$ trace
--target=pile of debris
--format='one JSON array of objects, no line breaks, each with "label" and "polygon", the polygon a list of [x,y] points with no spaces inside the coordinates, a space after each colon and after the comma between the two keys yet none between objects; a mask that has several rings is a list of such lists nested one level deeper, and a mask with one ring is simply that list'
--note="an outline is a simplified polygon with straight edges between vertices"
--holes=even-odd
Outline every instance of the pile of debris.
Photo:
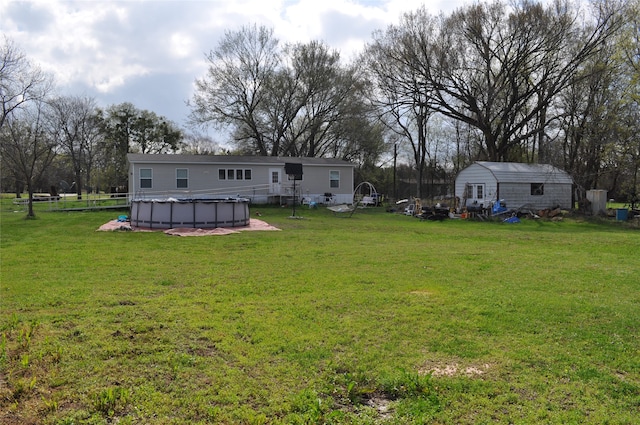
[{"label": "pile of debris", "polygon": [[565,212],[558,207],[552,209],[538,210],[536,214],[532,215],[535,216],[532,218],[547,218],[553,220],[561,220]]},{"label": "pile of debris", "polygon": [[483,220],[487,219],[492,220],[499,220],[512,222],[516,222],[516,219],[524,218],[535,219],[547,219],[553,221],[560,221],[568,212],[562,209],[558,206],[552,208],[542,209],[537,209],[530,205],[524,205],[518,208],[506,208],[503,203],[499,208],[492,208],[491,214],[485,214],[478,216]]},{"label": "pile of debris", "polygon": [[418,216],[421,220],[440,221],[450,218],[450,208],[445,204],[441,204],[439,203],[431,207],[422,207],[422,212]]}]

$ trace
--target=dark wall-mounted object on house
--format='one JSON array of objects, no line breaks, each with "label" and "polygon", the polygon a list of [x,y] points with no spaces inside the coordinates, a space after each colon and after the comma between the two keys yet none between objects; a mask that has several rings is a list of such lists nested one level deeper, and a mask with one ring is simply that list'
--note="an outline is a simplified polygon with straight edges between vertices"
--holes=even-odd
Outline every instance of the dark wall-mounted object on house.
[{"label": "dark wall-mounted object on house", "polygon": [[290,176],[293,180],[302,180],[303,171],[302,168],[302,164],[300,163],[285,163],[285,173]]}]

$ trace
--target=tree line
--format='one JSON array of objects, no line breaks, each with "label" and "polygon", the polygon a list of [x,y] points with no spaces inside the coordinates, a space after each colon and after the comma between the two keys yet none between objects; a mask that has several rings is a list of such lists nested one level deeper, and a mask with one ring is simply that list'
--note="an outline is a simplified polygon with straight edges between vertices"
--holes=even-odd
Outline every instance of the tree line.
[{"label": "tree line", "polygon": [[580,191],[606,187],[614,197],[632,198],[637,196],[640,144],[638,138],[638,1],[601,0],[585,3],[557,0],[544,4],[527,0],[513,2],[491,1],[474,3],[448,14],[432,15],[423,7],[403,15],[398,23],[374,33],[361,55],[351,64],[342,64],[338,53],[319,41],[280,45],[270,28],[253,26],[227,32],[217,48],[208,53],[209,72],[199,80],[191,103],[193,122],[233,129],[233,145],[246,154],[292,156],[333,156],[359,163],[362,176],[388,187],[390,166],[379,167],[398,148],[404,163],[414,170],[412,196],[434,196],[444,189],[428,183],[435,180],[451,182],[459,170],[475,160],[551,163],[571,173]]},{"label": "tree line", "polygon": [[[458,171],[476,160],[550,163],[570,172],[580,191],[601,187],[620,199],[635,200],[638,195],[640,96],[640,1],[598,0],[588,3],[557,0],[543,4],[530,0],[512,2],[490,1],[472,3],[449,14],[432,15],[423,7],[403,15],[397,23],[375,32],[359,56],[351,64],[341,60],[340,53],[323,42],[281,43],[270,27],[251,25],[226,32],[216,47],[206,54],[207,73],[198,79],[190,102],[192,127],[209,126],[230,131],[230,153],[248,155],[332,157],[356,162],[360,179],[372,181],[383,191],[395,194],[396,176],[411,182],[410,194],[421,198],[447,194]],[[85,186],[126,186],[126,152],[156,153],[167,152],[219,153],[219,147],[196,132],[188,133],[150,111],[142,111],[127,103],[101,110],[92,99],[70,96],[48,96],[52,83],[6,40],[0,62],[2,158],[5,170],[21,170],[21,182],[43,179],[16,155],[20,151],[31,152],[43,174],[57,168],[68,171],[79,195]],[[39,147],[58,156],[37,155]]]},{"label": "tree line", "polygon": [[130,103],[112,105],[104,109],[97,106],[94,98],[84,96],[60,95],[55,93],[53,79],[32,63],[16,45],[6,38],[0,48],[0,139],[1,179],[3,191],[13,190],[18,198],[26,190],[29,197],[28,215],[33,216],[33,192],[49,192],[54,195],[62,191],[76,193],[79,200],[84,193],[94,191],[126,191],[128,175],[126,154],[130,152],[151,153],[171,153],[190,149],[186,144],[192,140],[192,149],[203,149],[210,140],[192,134],[187,137],[175,124],[151,111],[141,110]]}]

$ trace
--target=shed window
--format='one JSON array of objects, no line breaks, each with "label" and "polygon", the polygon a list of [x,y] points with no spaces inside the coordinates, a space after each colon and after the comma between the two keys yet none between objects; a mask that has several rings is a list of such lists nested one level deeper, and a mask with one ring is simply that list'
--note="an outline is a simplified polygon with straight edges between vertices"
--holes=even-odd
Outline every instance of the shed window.
[{"label": "shed window", "polygon": [[139,169],[140,175],[139,187],[142,189],[148,189],[152,188],[152,169],[148,168]]},{"label": "shed window", "polygon": [[227,172],[227,179],[230,180],[234,180],[235,172],[233,169],[228,169]]},{"label": "shed window", "polygon": [[176,187],[179,188],[188,188],[188,169],[176,169]]},{"label": "shed window", "polygon": [[340,172],[338,171],[330,171],[330,187],[333,188],[339,188],[340,186]]},{"label": "shed window", "polygon": [[476,198],[479,199],[483,199],[484,197],[484,192],[483,194],[484,189],[484,185],[477,185],[476,188]]},{"label": "shed window", "polygon": [[544,195],[544,184],[542,183],[532,183],[531,186],[531,195],[534,196],[540,196]]},{"label": "shed window", "polygon": [[224,169],[219,169],[219,180],[226,180],[226,170]]},{"label": "shed window", "polygon": [[244,179],[247,180],[251,180],[252,178],[252,170],[250,169],[245,169],[244,172]]},{"label": "shed window", "polygon": [[465,198],[473,198],[473,185],[467,183],[465,186],[465,188],[463,196]]}]

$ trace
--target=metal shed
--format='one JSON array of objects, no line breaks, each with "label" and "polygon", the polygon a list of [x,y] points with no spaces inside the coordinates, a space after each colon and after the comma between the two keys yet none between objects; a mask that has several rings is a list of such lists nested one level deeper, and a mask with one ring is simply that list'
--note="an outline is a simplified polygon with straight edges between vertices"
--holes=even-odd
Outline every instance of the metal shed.
[{"label": "metal shed", "polygon": [[456,178],[455,187],[455,193],[461,207],[471,209],[490,208],[493,203],[499,200],[504,202],[508,208],[519,208],[525,206],[536,209],[544,209],[558,207],[569,210],[572,206],[572,195],[573,181],[570,175],[561,169],[548,164],[531,164],[507,162],[495,162],[477,161],[461,171]]}]

